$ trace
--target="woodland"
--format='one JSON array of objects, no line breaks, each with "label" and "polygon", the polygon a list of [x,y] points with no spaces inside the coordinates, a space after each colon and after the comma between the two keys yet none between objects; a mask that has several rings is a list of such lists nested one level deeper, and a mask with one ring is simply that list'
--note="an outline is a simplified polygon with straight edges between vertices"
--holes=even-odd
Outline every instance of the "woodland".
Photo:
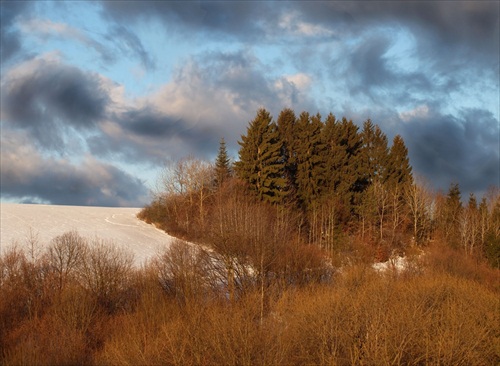
[{"label": "woodland", "polygon": [[[396,135],[391,142],[379,127],[368,119],[360,128],[349,119],[303,112],[298,116],[290,109],[283,109],[275,121],[266,109],[259,109],[239,142],[238,160],[231,161],[223,138],[214,163],[188,157],[166,165],[153,201],[141,211],[139,218],[179,239],[141,268],[133,267],[131,256],[101,239],[87,240],[74,231],[54,238],[46,252],[39,254],[14,248],[0,256],[0,363],[6,365],[305,365],[492,365],[500,363],[500,189],[494,186],[481,199],[472,194],[463,199],[458,182],[451,182],[448,192],[435,192],[423,178],[414,176],[403,137]],[[373,268],[378,261],[392,263],[384,272]],[[395,266],[397,259],[404,259],[404,267]]]}]

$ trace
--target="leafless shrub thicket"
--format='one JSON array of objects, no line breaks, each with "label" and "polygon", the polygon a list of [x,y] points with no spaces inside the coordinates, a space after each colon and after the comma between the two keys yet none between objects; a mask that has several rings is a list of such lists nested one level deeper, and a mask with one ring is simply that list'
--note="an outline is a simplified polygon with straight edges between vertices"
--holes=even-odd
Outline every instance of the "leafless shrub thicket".
[{"label": "leafless shrub thicket", "polygon": [[[132,268],[130,256],[100,239],[86,240],[73,231],[55,238],[48,250],[34,260],[18,247],[4,253],[0,259],[0,363],[7,365],[56,365],[79,364],[97,365],[150,364],[192,365],[207,364],[316,364],[320,365],[399,364],[487,365],[500,363],[499,299],[498,272],[470,257],[464,257],[459,249],[445,252],[438,246],[429,249],[419,262],[420,271],[409,270],[400,274],[378,273],[363,263],[347,265],[324,281],[325,271],[321,263],[322,254],[306,251],[316,246],[287,245],[292,254],[275,254],[276,247],[261,248],[250,238],[245,238],[244,232],[237,235],[242,249],[233,251],[235,272],[229,271],[222,255],[208,249],[178,241],[143,269]],[[281,225],[261,213],[268,222],[261,238],[285,234],[277,229]],[[232,291],[227,279],[232,277],[234,281]]]}]

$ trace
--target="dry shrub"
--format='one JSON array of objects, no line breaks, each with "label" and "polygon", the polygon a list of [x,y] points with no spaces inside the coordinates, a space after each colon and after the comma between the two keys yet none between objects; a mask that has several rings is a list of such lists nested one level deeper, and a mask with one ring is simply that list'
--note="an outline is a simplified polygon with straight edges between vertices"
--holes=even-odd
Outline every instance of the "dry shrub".
[{"label": "dry shrub", "polygon": [[42,316],[53,300],[55,287],[52,281],[52,277],[44,256],[40,256],[32,261],[28,259],[23,251],[14,247],[0,256],[0,348],[2,343],[3,335],[9,334],[8,332],[26,319],[30,319]]},{"label": "dry shrub", "polygon": [[110,313],[125,307],[127,302],[131,284],[133,256],[129,253],[117,247],[111,242],[104,241],[96,238],[86,247],[82,257],[81,263],[78,268],[78,281],[97,301],[101,307]]},{"label": "dry shrub", "polygon": [[84,333],[67,325],[66,323],[56,316],[46,315],[41,320],[35,319],[25,322],[9,335],[7,342],[8,346],[7,350],[4,354],[3,365],[65,365],[88,364],[90,361],[86,346],[86,342]]},{"label": "dry shrub", "polygon": [[[498,285],[492,285],[498,272],[487,270],[475,259],[445,248],[428,248],[422,270],[411,269],[399,274],[395,272],[379,273],[363,262],[343,267],[330,282],[318,280],[324,275],[322,252],[297,242],[284,252],[274,252],[271,246],[254,258],[265,262],[265,287],[250,285],[236,297],[227,300],[220,273],[213,272],[214,256],[184,243],[177,243],[151,266],[135,271],[131,269],[129,257],[102,242],[93,247],[86,247],[81,264],[66,272],[54,270],[53,262],[41,256],[33,263],[21,252],[13,250],[0,257],[0,328],[1,364],[20,364],[193,365],[263,365],[267,364],[364,365],[400,364],[487,365],[500,363],[500,345]],[[61,273],[68,274],[61,287]],[[414,266],[422,265],[416,260]]]},{"label": "dry shrub", "polygon": [[500,269],[493,268],[480,258],[472,256],[466,256],[462,250],[452,248],[447,245],[436,242],[433,246],[426,248],[422,263],[426,270],[437,273],[445,273],[457,277],[472,280],[484,285],[498,293],[500,292]]},{"label": "dry shrub", "polygon": [[332,285],[321,284],[290,287],[281,292],[281,296],[270,301],[264,319],[260,310],[261,292],[249,291],[234,301],[212,301],[179,303],[176,299],[164,296],[157,286],[144,292],[135,312],[117,320],[116,330],[96,359],[97,364],[170,364],[179,365],[202,364],[282,364],[353,365],[403,364],[411,365],[432,364],[459,365],[500,363],[499,345],[500,337],[497,293],[489,290],[477,282],[443,273],[410,271],[404,275],[380,274],[365,265],[355,265],[343,269]]},{"label": "dry shrub", "polygon": [[244,300],[240,299],[237,305],[225,303],[214,303],[209,306],[191,304],[185,307],[179,307],[177,302],[172,299],[165,300],[159,305],[155,305],[156,313],[155,324],[150,328],[150,321],[139,312],[121,318],[120,325],[94,361],[98,364],[123,365],[150,364],[187,365],[224,365],[237,364],[246,365],[281,364],[287,361],[282,352],[277,352],[280,344],[275,336],[277,328],[270,324],[259,325],[260,310],[258,304],[259,294],[247,295]]},{"label": "dry shrub", "polygon": [[52,271],[53,271],[58,283],[58,288],[60,292],[68,281],[74,280],[78,267],[81,267],[87,247],[87,243],[85,239],[80,236],[76,231],[69,231],[52,239],[50,247],[48,249],[48,261]]},{"label": "dry shrub", "polygon": [[213,278],[212,268],[213,268],[212,260],[208,252],[201,247],[184,242],[180,240],[175,240],[164,253],[160,254],[153,264],[158,274],[158,279],[160,284],[167,294],[175,298],[181,304],[186,304],[193,301],[197,302],[204,301],[214,293],[216,284]]},{"label": "dry shrub", "polygon": [[[354,268],[337,281],[336,289],[323,287],[286,294],[275,309],[286,326],[286,336],[294,351],[289,360],[291,364],[415,364],[444,364],[449,365],[494,364],[499,362],[498,300],[495,294],[473,282],[444,275],[407,278],[397,278],[390,276],[380,276],[372,272],[371,279],[366,280],[367,271]],[[352,280],[363,277],[363,281]]]}]

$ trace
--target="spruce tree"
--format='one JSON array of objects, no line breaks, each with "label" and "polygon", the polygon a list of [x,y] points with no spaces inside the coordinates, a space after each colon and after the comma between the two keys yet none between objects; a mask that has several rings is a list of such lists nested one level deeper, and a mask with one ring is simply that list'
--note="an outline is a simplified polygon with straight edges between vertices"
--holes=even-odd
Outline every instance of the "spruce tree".
[{"label": "spruce tree", "polygon": [[408,150],[405,145],[403,138],[399,135],[396,135],[393,140],[393,143],[389,151],[387,173],[386,180],[392,188],[399,186],[402,190],[404,186],[411,185],[413,181],[412,174],[412,170],[408,156]]},{"label": "spruce tree", "polygon": [[219,149],[217,157],[215,163],[215,184],[219,189],[223,184],[231,175],[230,159],[229,159],[225,142],[224,138],[221,138],[219,145]]},{"label": "spruce tree", "polygon": [[297,166],[295,146],[297,137],[296,134],[296,117],[294,111],[288,108],[284,108],[280,113],[277,120],[277,128],[279,133],[279,137],[282,143],[282,148],[281,152],[284,165],[284,177],[286,180],[286,184],[287,200],[296,200],[297,189],[296,182]]},{"label": "spruce tree", "polygon": [[281,154],[282,146],[277,127],[268,111],[264,109],[259,109],[254,120],[250,122],[246,135],[241,135],[241,141],[238,142],[241,147],[239,151],[239,160],[235,164],[235,169],[238,177],[249,184],[249,185],[257,194],[260,199],[272,203],[277,203],[281,202],[285,194],[285,189],[284,166],[283,159]]},{"label": "spruce tree", "polygon": [[302,112],[297,122],[296,130],[297,130],[295,147],[297,167],[296,181],[298,198],[304,207],[309,207],[318,201],[324,185],[325,177],[325,170],[324,155],[325,145],[321,138],[322,128],[323,126],[320,114],[310,117],[307,112]]},{"label": "spruce tree", "polygon": [[386,180],[389,161],[389,155],[388,142],[387,138],[378,125],[374,125],[369,118],[368,120],[364,122],[362,134],[363,146],[363,158],[362,167],[365,185],[370,185],[376,180],[382,183]]},{"label": "spruce tree", "polygon": [[360,173],[360,165],[362,142],[357,126],[350,120],[344,118],[340,121],[336,120],[334,115],[330,114],[326,119],[323,138],[326,144],[326,155],[324,159],[327,167],[326,172],[327,181],[326,185],[329,196],[335,196],[337,201],[345,208],[345,213],[349,213],[354,202],[355,195],[359,190],[361,176]]},{"label": "spruce tree", "polygon": [[445,202],[443,221],[445,238],[450,245],[454,247],[458,247],[459,243],[459,224],[460,216],[462,212],[463,208],[461,201],[461,195],[460,188],[458,183],[451,183]]}]

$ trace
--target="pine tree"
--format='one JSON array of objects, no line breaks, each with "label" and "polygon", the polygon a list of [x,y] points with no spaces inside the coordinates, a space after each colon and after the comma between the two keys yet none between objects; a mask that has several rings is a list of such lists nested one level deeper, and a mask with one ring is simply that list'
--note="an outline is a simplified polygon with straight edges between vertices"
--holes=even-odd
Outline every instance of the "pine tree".
[{"label": "pine tree", "polygon": [[277,120],[277,127],[282,145],[282,149],[281,153],[283,158],[286,183],[287,200],[296,200],[297,189],[296,180],[297,168],[296,153],[295,149],[296,141],[296,117],[294,111],[288,108],[284,108],[280,113]]},{"label": "pine tree", "polygon": [[364,122],[362,134],[363,146],[363,163],[364,184],[367,185],[372,184],[375,179],[382,183],[386,180],[389,163],[389,155],[388,142],[387,138],[378,125],[374,125],[369,118],[368,120]]},{"label": "pine tree", "polygon": [[458,183],[451,183],[445,202],[443,222],[444,230],[445,237],[448,243],[452,246],[457,247],[459,242],[459,221],[463,207],[461,201],[461,195],[460,188]]},{"label": "pine tree", "polygon": [[412,175],[412,170],[408,156],[408,150],[405,145],[403,138],[399,135],[396,135],[393,140],[393,143],[389,151],[388,158],[388,162],[386,180],[390,187],[393,188],[397,186],[402,190],[404,186],[411,185],[413,180]]},{"label": "pine tree", "polygon": [[227,179],[230,178],[231,174],[230,160],[228,156],[225,141],[222,137],[219,144],[219,149],[215,164],[215,183],[216,187],[220,188]]},{"label": "pine tree", "polygon": [[265,109],[260,109],[256,116],[247,129],[247,134],[241,136],[239,155],[239,161],[236,162],[235,167],[236,172],[239,178],[248,183],[252,189],[256,192],[259,198],[265,201],[273,203],[278,203],[282,201],[285,194],[286,184],[284,176],[284,163],[281,153],[282,145],[277,128],[270,115]]},{"label": "pine tree", "polygon": [[327,183],[328,194],[335,197],[344,208],[345,214],[349,215],[354,202],[355,194],[359,191],[360,171],[360,163],[362,143],[361,137],[358,131],[358,127],[350,120],[343,118],[342,121],[337,121],[334,116],[330,114],[325,123],[323,138],[326,144],[326,148],[327,154],[325,158],[326,165]]},{"label": "pine tree", "polygon": [[324,156],[325,145],[321,138],[322,125],[320,114],[310,117],[307,112],[302,112],[298,119],[296,128],[297,132],[297,137],[295,147],[297,167],[296,181],[298,198],[304,207],[308,207],[315,203],[319,200],[324,183],[325,177],[325,166],[323,158]]}]

